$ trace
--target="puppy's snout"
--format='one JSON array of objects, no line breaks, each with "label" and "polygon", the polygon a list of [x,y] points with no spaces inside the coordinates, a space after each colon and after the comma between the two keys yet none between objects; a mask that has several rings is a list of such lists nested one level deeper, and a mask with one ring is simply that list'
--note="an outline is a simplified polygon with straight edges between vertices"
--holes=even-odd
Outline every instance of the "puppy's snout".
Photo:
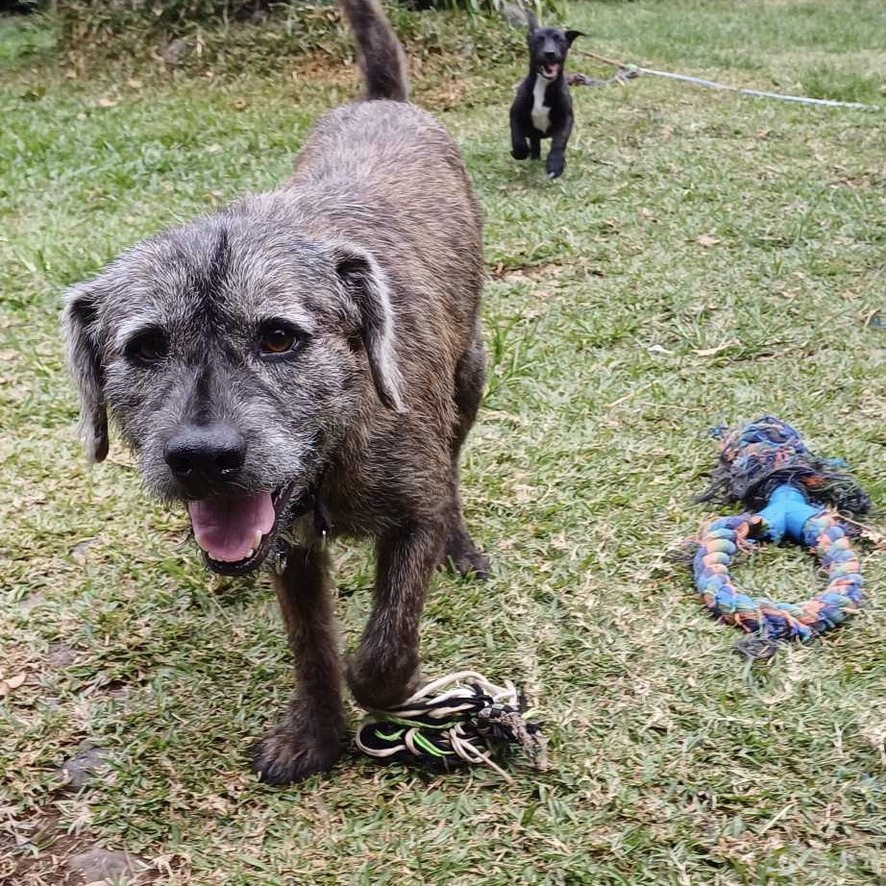
[{"label": "puppy's snout", "polygon": [[544,61],[548,63],[554,63],[559,60],[559,56],[557,52],[553,50],[546,49],[543,54]]},{"label": "puppy's snout", "polygon": [[188,425],[175,432],[166,443],[164,458],[174,475],[180,480],[190,482],[196,480],[213,481],[233,479],[245,462],[246,444],[244,437],[235,429],[225,424],[216,423],[202,426]]}]

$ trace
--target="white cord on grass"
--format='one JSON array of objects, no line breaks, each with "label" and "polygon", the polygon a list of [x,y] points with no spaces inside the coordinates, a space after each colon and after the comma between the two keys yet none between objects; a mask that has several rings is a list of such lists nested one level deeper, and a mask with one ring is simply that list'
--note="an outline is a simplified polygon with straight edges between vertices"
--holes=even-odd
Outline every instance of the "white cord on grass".
[{"label": "white cord on grass", "polygon": [[735,92],[744,95],[826,107],[843,108],[879,112],[883,110],[880,106],[829,99],[823,99],[764,91],[724,84],[708,79],[689,75],[652,69],[611,59],[591,51],[584,50],[581,54],[585,56],[615,67],[621,72],[625,72],[621,78],[618,74],[609,81],[599,81],[603,83],[612,82],[622,84],[638,74],[645,74],[689,83],[719,90]]}]

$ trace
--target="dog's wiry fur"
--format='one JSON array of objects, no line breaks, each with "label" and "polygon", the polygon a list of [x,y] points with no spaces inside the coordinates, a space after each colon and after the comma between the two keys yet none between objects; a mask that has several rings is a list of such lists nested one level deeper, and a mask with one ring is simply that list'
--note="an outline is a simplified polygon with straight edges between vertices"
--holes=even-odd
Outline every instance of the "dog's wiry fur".
[{"label": "dog's wiry fur", "polygon": [[565,152],[574,122],[571,95],[564,74],[564,66],[569,47],[582,32],[538,26],[533,14],[527,10],[527,44],[529,52],[529,73],[520,84],[510,110],[511,152],[515,159],[539,159],[541,155],[541,139],[551,137],[551,148],[545,165],[549,178],[559,178],[565,169]]},{"label": "dog's wiry fur", "polygon": [[[63,316],[71,369],[79,386],[88,453],[99,462],[108,452],[107,412],[138,457],[148,490],[171,502],[236,511],[246,499],[274,501],[276,520],[268,552],[281,566],[273,578],[297,671],[297,689],[284,720],[257,746],[253,765],[264,780],[284,784],[331,767],[339,756],[344,727],[342,673],[330,596],[329,563],[319,530],[375,538],[378,562],[373,611],[345,676],[357,700],[366,707],[385,707],[405,699],[419,680],[419,618],[431,575],[442,562],[483,576],[487,566],[465,529],[459,500],[458,455],[479,406],[484,377],[484,353],[477,319],[483,274],[480,213],[458,150],[443,128],[428,114],[407,102],[406,66],[402,50],[376,0],[341,0],[359,49],[367,99],[335,109],[319,121],[297,158],[293,176],[274,192],[244,198],[218,214],[154,236],[121,255],[95,278],[69,291]],[[269,323],[298,333],[283,356],[270,352],[261,335]],[[210,567],[237,572],[236,564],[216,562],[206,554]]]}]

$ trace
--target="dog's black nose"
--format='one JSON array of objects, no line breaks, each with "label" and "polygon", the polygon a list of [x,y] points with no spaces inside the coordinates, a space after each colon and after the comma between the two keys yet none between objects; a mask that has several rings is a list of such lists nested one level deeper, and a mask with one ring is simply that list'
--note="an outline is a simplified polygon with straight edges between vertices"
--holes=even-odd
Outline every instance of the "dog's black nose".
[{"label": "dog's black nose", "polygon": [[212,481],[233,479],[244,463],[246,454],[246,441],[238,431],[226,424],[215,423],[207,425],[188,425],[181,428],[172,435],[167,442],[164,453],[165,460],[176,477],[181,480],[207,480]]},{"label": "dog's black nose", "polygon": [[558,61],[558,54],[554,51],[547,50],[543,54],[544,60],[548,63],[554,63]]}]

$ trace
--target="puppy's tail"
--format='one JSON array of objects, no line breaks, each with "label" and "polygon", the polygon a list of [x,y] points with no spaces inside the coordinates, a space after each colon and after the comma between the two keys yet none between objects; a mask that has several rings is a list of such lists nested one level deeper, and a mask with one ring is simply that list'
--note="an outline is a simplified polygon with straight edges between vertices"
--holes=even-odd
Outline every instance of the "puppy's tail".
[{"label": "puppy's tail", "polygon": [[409,89],[407,60],[401,45],[382,9],[379,0],[338,0],[354,36],[358,48],[359,60],[365,83],[365,96],[367,100],[384,99],[407,102]]}]

